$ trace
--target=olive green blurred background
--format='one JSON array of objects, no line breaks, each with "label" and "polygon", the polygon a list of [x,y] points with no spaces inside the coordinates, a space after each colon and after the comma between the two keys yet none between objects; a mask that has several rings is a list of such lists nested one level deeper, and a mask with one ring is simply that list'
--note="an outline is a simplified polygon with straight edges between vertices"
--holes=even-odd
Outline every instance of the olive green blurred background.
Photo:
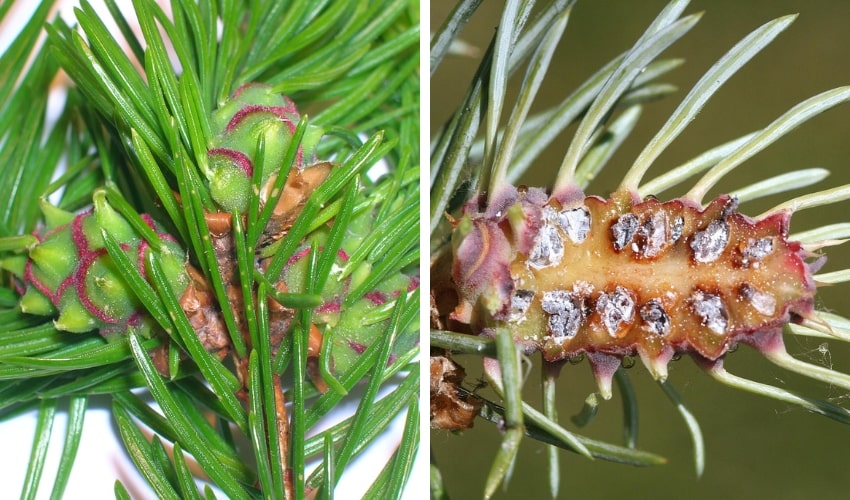
[{"label": "olive green blurred background", "polygon": [[[639,363],[628,371],[637,393],[640,416],[639,447],[668,457],[668,465],[640,469],[601,461],[592,462],[568,452],[561,452],[561,498],[746,499],[850,498],[850,427],[779,402],[720,386],[684,358],[670,366],[670,380],[701,424],[707,450],[705,475],[695,478],[690,438],[679,415]],[[735,43],[761,24],[785,14],[800,13],[795,23],[725,85],[648,173],[647,180],[714,146],[763,127],[800,101],[831,88],[850,84],[850,2],[841,0],[694,1],[685,13],[706,12],[695,28],[662,56],[686,58],[686,64],[660,80],[679,86],[679,93],[646,106],[636,130],[588,191],[603,196],[615,188],[628,166],[702,74]],[[632,45],[666,3],[662,0],[578,0],[535,108],[553,106],[607,61]],[[731,190],[775,174],[801,168],[823,167],[833,171],[831,176],[803,193],[850,183],[850,104],[845,104],[811,120],[725,177],[714,193]],[[452,498],[478,498],[501,437],[493,425],[478,419],[475,428],[459,436],[444,432],[431,433],[431,446]],[[850,407],[849,394],[778,369],[745,346],[727,357],[726,367],[733,373]],[[477,65],[477,59],[449,56],[431,81],[431,131],[436,129],[458,104]],[[545,450],[541,444],[525,438],[509,488],[499,498],[548,498]],[[563,369],[558,394],[562,423],[575,430],[569,422],[594,386],[587,362]],[[789,352],[806,361],[850,373],[850,349],[833,341],[825,349],[822,341],[785,336]],[[622,409],[616,387],[614,398],[602,406],[594,422],[579,432],[594,438],[617,442],[622,441]],[[484,51],[493,33],[503,2],[485,2],[461,37]],[[850,200],[831,207],[806,210],[793,216],[792,232],[831,222],[850,221]],[[550,185],[575,128],[569,129],[523,182],[530,185]],[[850,317],[849,285],[840,285],[819,291],[818,306]],[[754,216],[801,191],[744,204],[740,210]],[[833,248],[824,272],[850,267],[850,254],[845,248]],[[431,25],[435,28],[443,21],[454,1],[431,1]],[[530,373],[526,394],[539,407],[537,369]],[[478,358],[460,359],[474,378],[480,371]],[[665,199],[683,194],[693,181],[662,194]]]}]

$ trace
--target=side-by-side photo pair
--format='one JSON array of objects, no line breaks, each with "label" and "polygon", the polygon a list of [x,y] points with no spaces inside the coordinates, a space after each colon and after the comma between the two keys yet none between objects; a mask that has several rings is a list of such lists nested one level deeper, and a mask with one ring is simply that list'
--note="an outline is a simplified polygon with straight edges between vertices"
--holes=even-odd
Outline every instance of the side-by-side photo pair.
[{"label": "side-by-side photo pair", "polygon": [[850,4],[833,1],[645,0],[375,0],[0,0],[0,440],[1,498],[375,500],[642,498],[662,499],[844,498],[850,421],[850,306],[842,295],[850,279],[850,170],[843,164],[850,155]]}]

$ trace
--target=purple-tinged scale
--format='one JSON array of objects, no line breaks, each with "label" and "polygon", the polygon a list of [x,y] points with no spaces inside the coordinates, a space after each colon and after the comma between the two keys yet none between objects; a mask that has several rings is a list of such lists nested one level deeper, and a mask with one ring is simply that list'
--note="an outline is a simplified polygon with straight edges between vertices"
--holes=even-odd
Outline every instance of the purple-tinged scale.
[{"label": "purple-tinged scale", "polygon": [[226,148],[213,148],[208,151],[208,156],[212,157],[217,156],[223,157],[229,160],[239,167],[245,174],[246,176],[251,177],[253,174],[253,165],[250,159],[242,152]]},{"label": "purple-tinged scale", "polygon": [[247,117],[262,113],[271,114],[277,117],[281,121],[287,125],[291,133],[295,133],[296,123],[293,123],[293,119],[299,119],[296,109],[294,113],[291,106],[270,106],[257,104],[247,105],[237,111],[228,123],[226,127],[226,131],[230,132],[239,126]]},{"label": "purple-tinged scale", "polygon": [[374,305],[382,305],[387,302],[387,298],[385,294],[376,290],[368,292],[363,296],[368,300]]}]

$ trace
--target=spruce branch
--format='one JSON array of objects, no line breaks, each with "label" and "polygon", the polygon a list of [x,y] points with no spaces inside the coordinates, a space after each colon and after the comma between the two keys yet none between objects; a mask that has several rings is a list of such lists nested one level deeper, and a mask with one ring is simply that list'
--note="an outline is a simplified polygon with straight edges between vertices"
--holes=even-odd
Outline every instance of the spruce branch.
[{"label": "spruce branch", "polygon": [[[435,102],[459,102],[445,123],[435,125],[431,144],[431,425],[440,441],[432,450],[432,493],[442,497],[459,490],[465,494],[499,495],[498,486],[532,495],[559,495],[559,487],[597,496],[621,483],[597,464],[564,466],[554,447],[547,447],[548,480],[524,467],[520,436],[594,457],[648,466],[665,462],[664,458],[636,449],[638,396],[628,370],[639,358],[683,420],[692,443],[696,476],[713,474],[712,443],[721,440],[704,423],[705,402],[711,398],[679,384],[697,387],[679,371],[667,370],[682,354],[689,354],[710,377],[731,387],[846,423],[846,410],[840,406],[848,379],[829,347],[847,341],[847,319],[826,311],[821,301],[827,285],[842,286],[850,275],[843,265],[819,273],[826,252],[846,241],[844,222],[819,221],[818,228],[800,232],[807,220],[796,215],[847,202],[848,186],[811,187],[827,179],[829,167],[786,166],[781,158],[768,175],[750,175],[746,162],[780,139],[788,140],[792,129],[846,102],[846,87],[814,90],[814,95],[742,135],[731,116],[718,127],[730,135],[681,164],[672,148],[686,140],[685,127],[695,127],[711,107],[705,105],[798,17],[785,14],[746,34],[715,62],[701,69],[689,91],[623,174],[616,172],[621,148],[643,135],[652,101],[675,96],[675,87],[658,80],[683,63],[662,55],[700,21],[703,13],[689,14],[687,1],[670,1],[626,50],[601,67],[570,93],[554,75],[557,64],[577,64],[567,45],[556,48],[550,64],[547,41],[561,36],[555,22],[564,7],[571,8],[569,29],[579,23],[604,26],[609,19],[582,19],[583,3],[541,2],[528,25],[520,12],[526,4],[508,4],[468,86]],[[705,343],[682,331],[688,342],[665,341],[664,336],[678,334],[667,314],[677,307],[659,298],[676,295],[675,284],[687,276],[699,277],[704,265],[719,259],[706,254],[709,233],[725,241],[719,246],[742,257],[739,294],[724,295],[726,272],[718,262],[715,275],[700,282],[682,311],[699,319],[687,332],[713,330]],[[572,423],[589,432],[616,392],[623,402],[622,434],[625,448],[608,455],[598,452],[583,436],[561,428],[558,417],[580,386],[569,364],[590,363],[598,389],[577,399],[585,403]],[[789,285],[804,291],[795,303],[770,300],[791,275],[790,270],[777,274],[783,278],[753,286],[751,265],[765,271],[767,241],[751,236],[726,249],[725,238],[730,234],[716,229],[739,217],[749,224],[778,224],[770,244],[787,244],[800,272]],[[471,28],[485,6],[459,1],[433,37],[432,85],[445,80],[441,70],[452,62],[447,49]],[[439,430],[464,430],[492,422],[502,432],[496,453],[474,451],[466,434],[449,438]],[[540,352],[542,411],[518,365],[517,351],[535,367]],[[676,270],[651,241],[660,225],[673,231],[659,237],[690,257]],[[695,233],[660,220],[684,212],[718,213],[713,220],[696,222]],[[669,479],[669,473],[624,471],[621,492],[641,481],[651,487]],[[561,166],[554,183],[534,188],[519,183],[548,174],[553,161],[546,150],[557,146]],[[758,373],[746,363],[758,364],[734,350],[738,343],[745,343],[776,368],[772,374]],[[753,319],[739,314],[741,306],[759,309],[758,315],[778,314],[777,321],[743,329]],[[817,389],[797,390],[790,373],[821,383],[822,390],[833,397],[817,397]],[[726,365],[756,376],[781,377],[777,387],[726,372]],[[821,343],[812,355],[793,355],[806,336]],[[595,467],[603,480],[567,481],[579,467],[588,473]],[[730,435],[743,436],[754,424],[741,421],[728,428]],[[526,79],[513,76],[514,62],[529,64]],[[487,478],[469,490],[467,480],[476,463],[475,473]],[[628,285],[629,265],[648,271]],[[554,141],[572,124],[575,134],[560,146]],[[700,174],[690,186],[671,196],[672,188]],[[774,474],[762,476],[759,488],[772,486]],[[721,491],[702,482],[693,493]],[[653,164],[663,165],[654,179],[645,176]],[[507,117],[503,111],[515,96],[514,113]],[[556,87],[554,100],[537,89]],[[487,385],[465,372],[484,373]],[[617,215],[594,210],[598,202]],[[796,233],[787,235],[792,218]]]},{"label": "spruce branch", "polygon": [[[2,223],[2,334],[0,341],[0,415],[10,419],[42,402],[43,427],[28,469],[26,496],[35,495],[51,424],[50,409],[66,399],[77,422],[85,415],[86,402],[95,394],[110,395],[119,432],[138,469],[160,497],[201,497],[200,489],[214,486],[233,498],[298,498],[335,489],[348,464],[398,417],[415,410],[418,341],[418,221],[410,214],[418,212],[418,3],[405,0],[359,2],[173,2],[170,16],[153,0],[133,1],[140,37],[113,0],[105,3],[120,33],[111,33],[91,3],[82,1],[73,26],[58,18],[45,24],[52,2],[45,1],[2,58],[0,124],[2,168],[4,203]],[[71,311],[68,302],[19,297],[34,282],[52,299],[61,296],[48,278],[71,270],[84,242],[93,253],[82,260],[107,268],[99,283],[115,283],[135,310],[124,327],[108,331],[91,320],[90,284],[74,284],[83,305]],[[397,452],[371,488],[398,496],[409,478],[419,436],[407,425]],[[338,402],[362,397],[351,391],[370,373],[369,389],[358,410],[335,428],[308,438],[320,417],[338,410]],[[49,83],[60,68],[73,80],[59,121],[44,121]],[[254,168],[233,174],[242,191],[221,183],[222,161],[209,151],[226,148],[248,158]],[[81,430],[78,423],[70,428],[53,495],[59,495],[70,477]],[[67,265],[46,259],[31,280],[32,254],[47,253],[50,237],[67,244]],[[308,476],[308,460],[333,459],[323,466],[334,474]],[[241,450],[233,444],[235,434],[247,435],[252,446]],[[128,391],[148,388],[156,406]],[[173,245],[186,254],[178,266],[171,261]],[[37,308],[40,315],[22,313],[18,301]],[[386,173],[376,179],[367,178],[381,162]],[[11,118],[27,108],[23,125]],[[99,321],[114,322],[104,308]],[[126,489],[118,482],[116,496],[126,496]],[[51,204],[31,202],[51,195]],[[245,116],[252,125],[240,132]],[[199,483],[198,466],[207,479]],[[51,322],[56,313],[67,321]],[[48,42],[36,43],[44,31]]]}]

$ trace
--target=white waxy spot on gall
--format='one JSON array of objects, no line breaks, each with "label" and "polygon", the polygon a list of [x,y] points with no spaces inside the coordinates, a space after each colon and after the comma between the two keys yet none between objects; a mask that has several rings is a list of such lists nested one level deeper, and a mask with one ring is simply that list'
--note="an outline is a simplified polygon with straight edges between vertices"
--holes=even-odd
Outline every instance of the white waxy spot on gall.
[{"label": "white waxy spot on gall", "polygon": [[589,211],[583,206],[578,208],[562,210],[559,214],[558,222],[559,226],[563,229],[567,236],[575,243],[581,243],[586,239],[590,230],[591,218]]},{"label": "white waxy spot on gall", "polygon": [[550,315],[548,322],[549,329],[552,336],[559,339],[566,338],[572,338],[576,334],[584,319],[583,302],[581,298],[569,292],[562,290],[557,290],[544,293],[541,304],[544,311]]},{"label": "white waxy spot on gall", "polygon": [[726,331],[728,324],[728,313],[725,305],[721,297],[715,294],[707,293],[697,290],[691,295],[691,307],[694,312],[700,319],[702,324],[716,334],[721,335]]},{"label": "white waxy spot on gall", "polygon": [[634,320],[635,310],[635,302],[630,292],[623,287],[618,286],[613,293],[602,293],[597,300],[596,307],[608,332],[612,337],[616,337],[622,328],[630,323]]},{"label": "white waxy spot on gall", "polygon": [[712,262],[718,259],[725,249],[729,241],[730,235],[730,228],[728,224],[725,220],[715,220],[710,223],[706,229],[695,233],[691,241],[690,246],[694,253],[694,258],[697,262],[704,263]]}]

